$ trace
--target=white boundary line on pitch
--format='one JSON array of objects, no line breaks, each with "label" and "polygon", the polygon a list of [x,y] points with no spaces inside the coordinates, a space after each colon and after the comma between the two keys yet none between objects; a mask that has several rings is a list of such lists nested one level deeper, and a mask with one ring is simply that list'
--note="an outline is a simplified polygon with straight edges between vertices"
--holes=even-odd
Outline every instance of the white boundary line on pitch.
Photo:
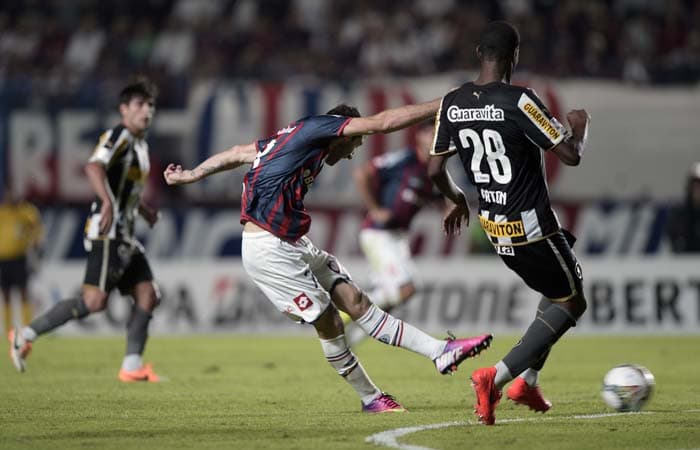
[{"label": "white boundary line on pitch", "polygon": [[[477,425],[481,426],[480,422],[468,420],[464,422],[448,422],[399,428],[376,433],[365,438],[365,442],[381,446],[403,450],[436,450],[434,448],[399,443],[398,439],[404,436],[414,433],[428,430],[446,428],[454,426],[473,426]],[[649,411],[643,412],[617,413],[607,413],[584,415],[558,416],[552,416],[541,418],[516,418],[499,420],[498,423],[537,422],[561,420],[586,420],[625,415],[646,415],[657,414],[657,412]],[[700,409],[689,409],[691,410],[678,411],[681,413],[699,413]]]}]

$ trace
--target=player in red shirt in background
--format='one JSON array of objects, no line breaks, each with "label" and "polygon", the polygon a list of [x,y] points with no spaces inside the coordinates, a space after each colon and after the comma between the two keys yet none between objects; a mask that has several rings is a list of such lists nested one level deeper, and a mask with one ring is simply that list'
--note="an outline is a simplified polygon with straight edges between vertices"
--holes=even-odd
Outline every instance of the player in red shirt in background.
[{"label": "player in red shirt in background", "polygon": [[[416,126],[416,146],[390,152],[374,158],[354,172],[357,189],[367,211],[359,235],[360,246],[371,267],[371,288],[368,294],[372,301],[385,311],[390,311],[410,299],[416,292],[416,271],[411,255],[408,232],[413,219],[426,204],[443,198],[435,190],[427,172],[427,167],[434,136],[434,121],[425,121]],[[352,326],[350,316],[343,315],[348,343],[352,346],[367,336],[359,327]]]}]

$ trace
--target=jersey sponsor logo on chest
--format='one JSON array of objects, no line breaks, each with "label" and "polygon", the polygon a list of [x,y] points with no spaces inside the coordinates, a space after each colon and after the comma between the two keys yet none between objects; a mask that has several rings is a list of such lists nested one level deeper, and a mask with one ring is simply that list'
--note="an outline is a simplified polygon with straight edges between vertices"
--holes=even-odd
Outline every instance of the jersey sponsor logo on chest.
[{"label": "jersey sponsor logo on chest", "polygon": [[488,219],[482,216],[479,216],[480,223],[484,231],[489,235],[493,237],[520,237],[524,236],[524,226],[522,220],[507,222],[496,222]]},{"label": "jersey sponsor logo on chest", "polygon": [[482,108],[460,108],[455,105],[451,105],[447,111],[447,117],[450,122],[490,121],[504,121],[504,112],[502,108],[497,108],[493,105],[487,105]]}]

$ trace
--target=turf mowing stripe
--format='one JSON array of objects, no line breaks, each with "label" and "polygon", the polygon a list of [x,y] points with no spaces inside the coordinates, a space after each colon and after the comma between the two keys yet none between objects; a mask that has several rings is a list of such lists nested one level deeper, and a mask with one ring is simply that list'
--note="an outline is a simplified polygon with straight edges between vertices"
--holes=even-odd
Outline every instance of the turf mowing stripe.
[{"label": "turf mowing stripe", "polygon": [[[417,432],[435,429],[445,428],[455,426],[467,426],[482,425],[477,421],[468,421],[464,422],[448,422],[418,426],[399,428],[376,433],[365,438],[365,442],[396,449],[405,450],[437,450],[432,448],[407,444],[402,444],[398,442],[398,438]],[[536,422],[560,420],[585,420],[602,418],[625,415],[644,415],[657,414],[656,412],[648,411],[642,412],[616,413],[607,413],[584,415],[558,416],[539,418],[523,418],[503,419],[498,421],[499,424],[506,423],[529,422]],[[695,413],[700,412],[699,408],[678,412],[682,413]]]}]

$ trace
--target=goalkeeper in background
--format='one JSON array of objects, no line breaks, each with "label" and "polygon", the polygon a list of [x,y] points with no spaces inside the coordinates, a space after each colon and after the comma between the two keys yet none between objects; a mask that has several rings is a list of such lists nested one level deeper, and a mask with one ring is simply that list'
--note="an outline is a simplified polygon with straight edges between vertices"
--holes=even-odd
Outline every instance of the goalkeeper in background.
[{"label": "goalkeeper in background", "polygon": [[15,194],[10,183],[6,183],[0,208],[0,273],[0,287],[2,292],[4,311],[4,332],[9,333],[13,325],[12,293],[14,287],[19,291],[22,308],[22,324],[26,324],[32,319],[32,311],[31,302],[29,297],[28,284],[31,273],[30,263],[35,257],[42,240],[43,230],[39,211],[32,203],[19,199]]}]

